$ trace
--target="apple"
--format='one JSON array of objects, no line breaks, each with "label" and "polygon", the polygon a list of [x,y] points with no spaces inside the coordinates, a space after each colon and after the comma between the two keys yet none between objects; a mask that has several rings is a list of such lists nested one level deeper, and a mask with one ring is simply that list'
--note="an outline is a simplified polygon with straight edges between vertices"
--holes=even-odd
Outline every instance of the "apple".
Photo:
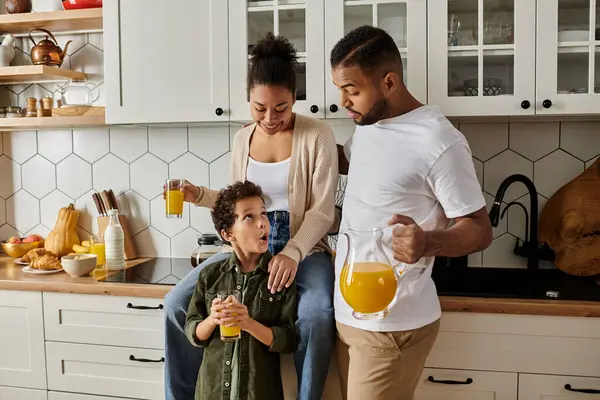
[{"label": "apple", "polygon": [[10,237],[7,242],[11,244],[19,244],[23,242],[17,237]]},{"label": "apple", "polygon": [[43,240],[43,238],[39,235],[35,234],[31,234],[33,235],[30,235],[22,241],[25,243],[30,243],[37,242]]},{"label": "apple", "polygon": [[38,242],[36,241],[40,241],[44,240],[42,236],[38,234],[34,234],[31,236],[34,236],[36,240],[34,241]]}]

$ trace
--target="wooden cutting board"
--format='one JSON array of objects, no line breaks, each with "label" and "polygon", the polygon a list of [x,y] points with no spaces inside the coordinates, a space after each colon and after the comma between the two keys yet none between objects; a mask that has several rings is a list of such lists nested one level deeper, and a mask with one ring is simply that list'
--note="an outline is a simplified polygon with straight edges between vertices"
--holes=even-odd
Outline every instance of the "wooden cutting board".
[{"label": "wooden cutting board", "polygon": [[554,263],[556,267],[571,275],[582,276],[591,276],[600,274],[600,157],[588,169],[561,188],[550,198],[543,209],[540,217],[539,236],[540,241],[547,243],[556,255]]}]

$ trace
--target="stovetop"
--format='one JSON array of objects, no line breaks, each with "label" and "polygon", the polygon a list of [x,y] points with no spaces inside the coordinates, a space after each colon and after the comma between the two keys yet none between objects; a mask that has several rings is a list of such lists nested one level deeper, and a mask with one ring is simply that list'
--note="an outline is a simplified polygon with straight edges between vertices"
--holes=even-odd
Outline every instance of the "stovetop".
[{"label": "stovetop", "polygon": [[137,265],[115,273],[107,277],[99,278],[98,282],[122,283],[155,284],[174,285],[189,273],[193,268],[189,258],[163,258],[159,257],[141,263]]}]

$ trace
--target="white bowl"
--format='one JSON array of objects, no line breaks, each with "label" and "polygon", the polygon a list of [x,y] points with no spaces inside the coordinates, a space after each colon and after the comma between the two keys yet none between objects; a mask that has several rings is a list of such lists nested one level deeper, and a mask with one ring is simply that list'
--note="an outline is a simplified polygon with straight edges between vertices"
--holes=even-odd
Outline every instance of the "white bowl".
[{"label": "white bowl", "polygon": [[64,269],[70,276],[75,277],[81,277],[89,275],[96,267],[97,255],[93,254],[79,254],[75,255],[69,255],[61,257],[61,263]]}]

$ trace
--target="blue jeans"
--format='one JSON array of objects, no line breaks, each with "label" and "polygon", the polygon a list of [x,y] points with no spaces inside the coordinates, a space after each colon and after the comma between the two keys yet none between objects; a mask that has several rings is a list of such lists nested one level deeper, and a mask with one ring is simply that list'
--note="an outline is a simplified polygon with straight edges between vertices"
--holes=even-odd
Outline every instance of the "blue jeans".
[{"label": "blue jeans", "polygon": [[[314,253],[299,263],[296,279],[298,294],[298,318],[296,325],[300,334],[300,341],[294,356],[294,361],[297,374],[299,400],[320,400],[324,388],[335,338],[335,329],[333,303],[334,270],[331,258],[327,253]],[[201,269],[214,262],[228,258],[230,254],[220,253],[213,256],[194,269],[169,292],[165,299],[165,392],[166,400],[193,400],[195,387],[203,352],[201,348],[193,347],[188,341],[183,331],[188,305],[194,290]],[[274,255],[282,250],[289,239],[289,216],[285,212],[268,213],[271,224],[271,233],[269,239],[269,249]]]}]

